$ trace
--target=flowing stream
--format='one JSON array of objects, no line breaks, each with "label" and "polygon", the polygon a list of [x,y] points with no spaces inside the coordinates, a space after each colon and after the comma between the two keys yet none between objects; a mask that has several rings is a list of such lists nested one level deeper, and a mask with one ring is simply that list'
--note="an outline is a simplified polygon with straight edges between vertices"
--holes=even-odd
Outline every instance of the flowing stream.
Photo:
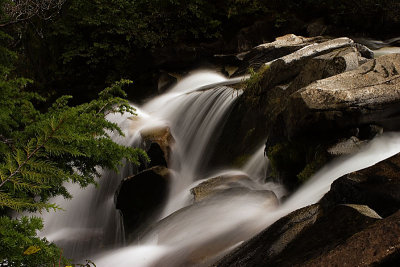
[{"label": "flowing stream", "polygon": [[[91,258],[99,267],[116,266],[207,266],[281,217],[297,209],[317,202],[329,189],[331,183],[344,174],[367,167],[400,152],[400,135],[396,133],[386,134],[374,139],[356,154],[338,159],[324,167],[301,188],[282,204],[278,201],[285,193],[283,187],[272,182],[265,183],[268,161],[263,154],[264,148],[263,143],[241,170],[215,170],[213,174],[204,168],[211,153],[215,142],[233,105],[242,92],[231,88],[229,84],[236,83],[242,79],[229,80],[218,74],[208,71],[202,71],[191,74],[162,95],[137,108],[137,117],[133,118],[127,115],[113,115],[108,118],[119,124],[125,133],[125,138],[114,137],[116,141],[128,146],[141,146],[143,142],[141,132],[159,127],[169,127],[175,140],[169,166],[172,171],[170,191],[165,207],[151,226],[143,233],[143,237],[135,243],[125,244],[122,221],[113,201],[115,191],[123,178],[133,174],[135,169],[127,163],[118,175],[104,170],[98,189],[92,187],[82,190],[74,185],[67,185],[75,197],[71,200],[55,199],[66,211],[43,214],[46,232],[42,234],[64,248],[65,255],[77,260]],[[215,177],[240,177],[251,177],[223,187],[225,193],[194,203],[190,189]]]}]

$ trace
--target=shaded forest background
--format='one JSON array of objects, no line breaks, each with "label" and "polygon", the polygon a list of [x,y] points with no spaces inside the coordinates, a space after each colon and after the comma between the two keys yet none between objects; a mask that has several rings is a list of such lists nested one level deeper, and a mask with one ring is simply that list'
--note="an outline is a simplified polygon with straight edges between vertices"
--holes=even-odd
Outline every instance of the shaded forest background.
[{"label": "shaded forest background", "polygon": [[225,54],[241,52],[263,42],[272,40],[279,35],[290,33],[310,35],[310,24],[317,20],[328,27],[320,33],[334,36],[347,35],[365,36],[381,39],[391,38],[400,24],[400,2],[395,0],[364,0],[360,1],[330,0],[280,0],[219,0],[213,1],[195,0],[191,1],[175,0],[113,0],[67,0],[54,17],[44,20],[39,16],[1,28],[14,38],[9,44],[20,55],[16,71],[23,76],[34,81],[34,90],[51,97],[69,94],[79,96],[75,101],[86,101],[95,97],[101,89],[122,78],[134,80],[134,84],[127,90],[130,99],[138,101],[156,92],[156,84],[161,70],[173,71],[186,68],[201,60],[212,60],[213,54]]}]

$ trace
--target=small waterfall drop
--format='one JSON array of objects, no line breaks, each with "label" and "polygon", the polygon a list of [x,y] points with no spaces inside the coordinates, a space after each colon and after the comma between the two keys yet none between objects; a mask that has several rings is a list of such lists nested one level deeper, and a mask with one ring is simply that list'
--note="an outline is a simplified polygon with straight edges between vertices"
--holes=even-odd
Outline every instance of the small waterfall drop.
[{"label": "small waterfall drop", "polygon": [[[188,204],[185,197],[181,198],[175,197],[186,193],[185,188],[189,186],[197,179],[202,178],[200,172],[211,149],[213,139],[216,135],[236,98],[242,93],[224,85],[231,82],[221,75],[208,71],[202,71],[194,73],[181,81],[174,87],[164,94],[150,101],[142,107],[136,107],[137,116],[114,114],[109,115],[108,119],[119,124],[126,137],[111,134],[114,141],[127,146],[141,147],[142,143],[141,132],[159,127],[170,127],[173,135],[176,140],[176,145],[173,150],[171,163],[172,173],[171,198],[164,213],[163,217]],[[123,229],[120,215],[115,208],[114,199],[115,192],[122,179],[135,173],[131,164],[127,164],[120,169],[119,175],[108,171],[102,171],[102,179],[100,179],[98,188],[91,186],[83,190],[76,185],[66,185],[73,195],[73,199],[65,201],[61,198],[54,199],[65,211],[44,214],[45,231],[41,234],[62,247],[65,255],[76,260],[114,246],[119,246],[123,244]]]}]

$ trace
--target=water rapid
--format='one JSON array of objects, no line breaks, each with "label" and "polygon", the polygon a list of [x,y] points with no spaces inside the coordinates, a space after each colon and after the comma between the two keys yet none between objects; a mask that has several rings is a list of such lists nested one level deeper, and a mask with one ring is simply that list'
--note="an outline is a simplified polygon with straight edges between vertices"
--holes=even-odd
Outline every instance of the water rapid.
[{"label": "water rapid", "polygon": [[[228,80],[215,72],[203,71],[188,76],[164,94],[137,108],[138,117],[132,118],[126,115],[114,115],[108,119],[119,124],[127,137],[114,139],[122,144],[132,146],[142,146],[141,132],[156,127],[169,127],[175,139],[169,166],[172,170],[172,182],[168,199],[164,209],[155,222],[143,233],[143,237],[134,243],[124,244],[122,223],[113,203],[114,193],[122,178],[132,174],[135,170],[128,164],[123,167],[118,175],[105,171],[98,187],[81,190],[75,186],[69,185],[75,197],[70,201],[55,199],[66,211],[46,214],[44,218],[46,231],[43,235],[63,247],[67,256],[77,259],[90,258],[100,267],[117,266],[207,266],[234,248],[283,216],[297,209],[317,202],[329,189],[331,183],[344,174],[364,168],[400,152],[400,134],[386,134],[375,139],[354,155],[340,158],[327,165],[312,177],[309,182],[302,187],[282,204],[278,200],[286,193],[281,185],[271,182],[265,183],[268,161],[265,157],[262,143],[242,169],[212,171],[204,169],[213,147],[214,142],[236,100],[243,93],[228,86],[240,80]],[[245,176],[250,178],[238,181],[240,186],[225,189],[224,193],[200,202],[194,202],[190,189],[204,182],[222,176],[229,177]]]}]

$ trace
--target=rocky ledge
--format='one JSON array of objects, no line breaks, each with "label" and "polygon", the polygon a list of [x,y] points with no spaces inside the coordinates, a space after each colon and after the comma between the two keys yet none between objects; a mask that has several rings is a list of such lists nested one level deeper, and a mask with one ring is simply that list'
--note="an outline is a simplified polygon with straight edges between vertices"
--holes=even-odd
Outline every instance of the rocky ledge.
[{"label": "rocky ledge", "polygon": [[400,153],[390,158],[366,169],[345,175],[334,182],[329,192],[323,197],[319,203],[297,210],[282,218],[254,237],[241,245],[213,266],[226,266],[396,266],[400,261],[400,177]]},{"label": "rocky ledge", "polygon": [[[289,189],[294,190],[330,159],[337,155],[351,153],[362,143],[385,131],[400,130],[400,54],[390,54],[374,59],[374,53],[370,49],[347,38],[330,39],[323,37],[307,38],[290,35],[279,38],[275,42],[259,46],[248,52],[249,59],[265,60],[262,64],[258,61],[259,70],[253,73],[249,79],[236,87],[243,89],[244,93],[231,113],[216,149],[219,153],[212,161],[217,164],[228,164],[245,153],[250,153],[267,135],[266,152],[271,162],[274,177],[284,182]],[[281,56],[274,59],[274,55]]]}]

